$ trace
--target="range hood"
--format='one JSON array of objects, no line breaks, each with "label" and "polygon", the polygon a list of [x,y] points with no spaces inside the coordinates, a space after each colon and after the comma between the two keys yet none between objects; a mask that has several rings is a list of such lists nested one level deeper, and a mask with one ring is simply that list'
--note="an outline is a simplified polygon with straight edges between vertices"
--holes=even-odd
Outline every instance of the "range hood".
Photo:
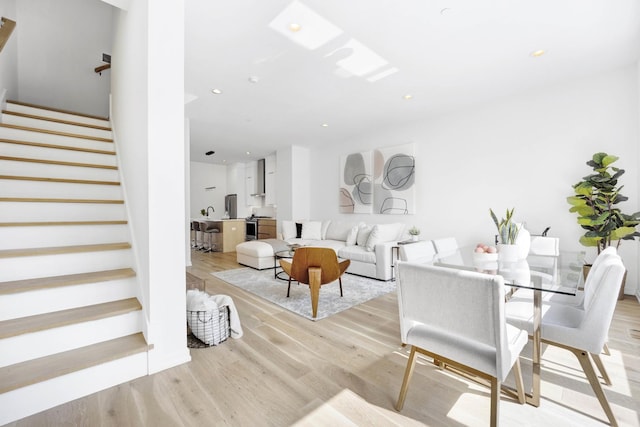
[{"label": "range hood", "polygon": [[257,162],[257,170],[255,179],[256,187],[256,193],[250,195],[253,196],[265,196],[265,159],[259,159]]}]

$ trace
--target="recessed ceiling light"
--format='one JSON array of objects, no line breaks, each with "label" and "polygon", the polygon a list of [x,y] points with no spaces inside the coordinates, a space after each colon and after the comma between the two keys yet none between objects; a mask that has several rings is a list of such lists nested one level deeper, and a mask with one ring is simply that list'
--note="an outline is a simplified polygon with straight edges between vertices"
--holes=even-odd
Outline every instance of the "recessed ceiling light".
[{"label": "recessed ceiling light", "polygon": [[250,76],[248,79],[249,82],[252,83],[257,83],[259,80],[260,79],[256,76]]},{"label": "recessed ceiling light", "polygon": [[410,94],[407,94],[402,97],[406,100],[409,100],[413,98],[414,97]]},{"label": "recessed ceiling light", "polygon": [[440,14],[444,16],[445,15],[451,14],[452,10],[451,8],[443,8],[442,10],[441,8]]},{"label": "recessed ceiling light", "polygon": [[545,50],[540,49],[532,52],[529,54],[533,57],[539,57],[545,54]]},{"label": "recessed ceiling light", "polygon": [[250,155],[252,153],[250,151],[246,151],[246,155]]},{"label": "recessed ceiling light", "polygon": [[222,94],[222,90],[215,88],[210,91],[214,94]]},{"label": "recessed ceiling light", "polygon": [[324,127],[328,127],[329,125],[326,123],[324,123],[320,126]]},{"label": "recessed ceiling light", "polygon": [[301,30],[301,25],[296,23],[291,23],[289,26],[289,30],[292,32],[297,32]]}]

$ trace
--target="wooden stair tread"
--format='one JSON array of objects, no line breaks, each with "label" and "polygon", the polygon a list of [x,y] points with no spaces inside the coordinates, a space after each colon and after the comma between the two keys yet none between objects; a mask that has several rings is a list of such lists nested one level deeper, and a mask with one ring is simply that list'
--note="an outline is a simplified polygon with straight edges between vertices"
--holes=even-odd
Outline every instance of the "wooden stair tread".
[{"label": "wooden stair tread", "polygon": [[99,204],[124,204],[124,200],[100,199],[74,199],[52,198],[34,198],[30,197],[26,198],[16,197],[0,197],[0,202],[18,202],[41,203],[76,203]]},{"label": "wooden stair tread", "polygon": [[98,137],[89,135],[79,134],[36,128],[29,127],[16,125],[6,124],[0,124],[0,128],[7,128],[27,131],[68,137],[92,140],[101,142],[112,143],[114,139],[108,138]]},{"label": "wooden stair tread", "polygon": [[90,115],[73,111],[49,107],[36,104],[23,102],[15,100],[7,100],[6,102],[9,104],[19,105],[29,107],[35,108],[48,111],[59,112],[59,113],[75,115],[80,117],[84,117],[98,120],[109,121],[108,117],[104,117],[100,116]]},{"label": "wooden stair tread", "polygon": [[5,175],[0,175],[0,179],[9,180],[17,180],[36,181],[49,182],[66,183],[79,184],[102,185],[121,185],[119,181],[105,181],[93,180],[75,179],[61,178],[39,177],[27,176]]},{"label": "wooden stair tread", "polygon": [[141,310],[141,306],[136,297],[132,298],[85,306],[53,312],[2,321],[0,321],[0,339],[71,325],[81,323],[102,319],[128,313],[134,311]]},{"label": "wooden stair tread", "polygon": [[95,154],[116,155],[115,151],[111,150],[102,150],[71,146],[27,141],[3,138],[0,138],[0,142],[4,143],[37,147],[74,151],[91,153]]},{"label": "wooden stair tread", "polygon": [[130,249],[131,245],[125,241],[120,243],[95,244],[93,245],[80,245],[70,246],[54,247],[34,248],[16,249],[0,250],[0,259],[5,258],[52,255],[78,253],[83,253],[104,251],[115,250]]},{"label": "wooden stair tread", "polygon": [[98,220],[94,221],[51,221],[29,222],[0,222],[0,227],[21,227],[44,226],[69,226],[92,225],[124,225],[128,223],[126,220],[105,220],[101,221]]},{"label": "wooden stair tread", "polygon": [[2,110],[2,114],[6,114],[21,117],[40,120],[52,122],[61,124],[70,125],[89,128],[94,129],[108,131],[113,130],[109,127],[102,126],[67,120],[59,119],[43,116],[12,111]]},{"label": "wooden stair tread", "polygon": [[37,290],[101,282],[130,278],[136,276],[135,270],[129,268],[118,269],[76,274],[20,280],[4,282],[0,282],[0,295],[16,293]]},{"label": "wooden stair tread", "polygon": [[77,371],[136,354],[146,352],[149,348],[142,333],[138,333],[127,336],[72,350],[0,368],[0,393],[4,393]]},{"label": "wooden stair tread", "polygon": [[117,170],[117,166],[86,163],[73,162],[59,161],[56,160],[38,159],[21,157],[7,156],[0,156],[0,160],[27,162],[59,165],[80,167],[97,168]]}]

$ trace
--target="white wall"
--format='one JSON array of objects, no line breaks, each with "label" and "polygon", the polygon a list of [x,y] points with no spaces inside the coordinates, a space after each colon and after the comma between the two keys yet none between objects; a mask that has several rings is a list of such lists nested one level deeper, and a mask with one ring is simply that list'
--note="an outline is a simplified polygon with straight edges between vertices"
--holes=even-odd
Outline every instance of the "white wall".
[{"label": "white wall", "polygon": [[[583,250],[578,241],[581,231],[565,199],[572,194],[572,185],[592,170],[584,164],[595,152],[605,151],[620,157],[617,166],[627,169],[622,181],[625,186],[623,193],[631,198],[623,207],[629,213],[639,211],[639,144],[638,71],[635,65],[615,71],[506,99],[478,108],[366,133],[348,141],[336,141],[333,147],[312,150],[311,209],[314,218],[347,219],[381,222],[403,221],[408,225],[416,225],[423,230],[423,238],[436,238],[451,235],[456,236],[461,244],[492,243],[495,230],[488,213],[490,207],[499,213],[514,206],[517,221],[525,221],[534,235],[550,225],[550,235],[561,237],[562,248],[568,250]],[[416,170],[417,214],[404,217],[381,215],[342,215],[338,213],[339,156],[349,153],[402,144],[416,142]],[[638,277],[638,241],[623,243],[621,253],[629,270],[626,293],[635,293]],[[593,258],[596,250],[588,249],[589,257]]]},{"label": "white wall", "polygon": [[[311,154],[308,148],[294,145],[277,151],[276,197],[277,215],[278,220],[324,219],[317,215],[310,201],[315,200],[316,188],[311,186],[312,182],[312,176],[316,177],[315,170],[311,165]],[[325,180],[319,175],[317,185],[326,190],[331,180]]]},{"label": "white wall", "polygon": [[158,3],[147,0],[138,0],[131,3],[128,12],[121,11],[117,14],[112,62],[113,123],[120,155],[126,198],[133,230],[133,244],[138,260],[138,276],[140,280],[147,324],[146,337],[155,348],[149,353],[149,372],[153,373],[190,360],[186,344],[185,303],[185,201],[184,69],[184,1]]},{"label": "white wall", "polygon": [[[190,218],[196,218],[201,216],[200,212],[201,208],[206,210],[208,206],[213,206],[215,211],[209,215],[216,219],[222,218],[225,212],[224,207],[224,200],[227,193],[227,167],[225,166],[199,162],[190,162]],[[216,188],[207,190],[208,187],[214,187]]]},{"label": "white wall", "polygon": [[[0,97],[6,89],[6,99],[16,100],[18,97],[17,48],[18,33],[21,27],[18,22],[16,27],[0,54]],[[17,22],[16,9],[16,4],[15,0],[3,0],[0,4],[0,16],[10,19]],[[0,102],[4,101],[0,99]]]},{"label": "white wall", "polygon": [[[18,22],[18,42],[20,50],[31,54],[18,56],[18,64],[19,76],[18,80],[20,101],[37,103],[47,106],[107,117],[109,111],[108,99],[110,71],[106,71],[100,76],[94,72],[95,67],[102,65],[102,53],[111,54],[112,26],[112,7],[99,0],[21,0],[16,3]],[[56,43],[60,49],[49,49],[51,40]],[[73,92],[66,90],[71,84],[76,88]],[[47,39],[48,43],[42,43],[43,38]]]}]

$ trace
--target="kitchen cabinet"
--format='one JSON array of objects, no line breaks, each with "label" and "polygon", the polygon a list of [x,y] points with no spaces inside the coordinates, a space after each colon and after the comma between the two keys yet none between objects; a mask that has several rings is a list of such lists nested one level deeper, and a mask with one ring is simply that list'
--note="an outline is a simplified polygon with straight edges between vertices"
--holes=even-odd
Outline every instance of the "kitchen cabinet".
[{"label": "kitchen cabinet", "polygon": [[270,206],[276,205],[276,165],[277,167],[276,158],[276,154],[265,157],[265,205],[267,206],[272,205]]},{"label": "kitchen cabinet", "polygon": [[268,219],[258,218],[258,239],[275,239],[277,234],[277,228],[275,219]]}]

